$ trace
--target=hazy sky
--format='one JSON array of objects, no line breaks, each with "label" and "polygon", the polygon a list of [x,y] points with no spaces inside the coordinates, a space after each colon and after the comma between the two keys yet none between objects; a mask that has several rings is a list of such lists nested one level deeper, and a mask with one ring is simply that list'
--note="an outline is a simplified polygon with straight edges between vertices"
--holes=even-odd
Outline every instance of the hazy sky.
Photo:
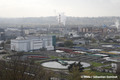
[{"label": "hazy sky", "polygon": [[54,13],[59,12],[63,12],[68,16],[73,16],[86,17],[90,17],[107,16],[120,16],[120,0],[0,0],[0,17],[34,17],[49,16],[53,16],[57,15]]}]

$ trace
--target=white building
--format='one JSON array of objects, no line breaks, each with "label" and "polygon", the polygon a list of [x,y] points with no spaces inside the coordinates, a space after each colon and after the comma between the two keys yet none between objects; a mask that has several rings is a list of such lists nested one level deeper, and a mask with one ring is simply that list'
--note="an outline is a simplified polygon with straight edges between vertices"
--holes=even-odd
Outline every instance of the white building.
[{"label": "white building", "polygon": [[34,29],[26,29],[28,30],[24,30],[25,35],[26,34],[29,34],[36,33],[36,30]]},{"label": "white building", "polygon": [[78,32],[73,30],[67,34],[71,37],[78,37],[80,36],[76,33]]},{"label": "white building", "polygon": [[88,49],[93,52],[99,51],[102,51],[102,49]]},{"label": "white building", "polygon": [[84,35],[87,39],[89,37],[94,38],[96,36],[92,33],[87,33]]},{"label": "white building", "polygon": [[48,50],[54,50],[53,42],[52,37],[53,36],[43,36],[39,37],[26,37],[28,38],[19,37],[13,40],[11,40],[11,50],[20,51],[27,51],[25,52],[33,50],[38,50],[42,48],[46,48]]}]

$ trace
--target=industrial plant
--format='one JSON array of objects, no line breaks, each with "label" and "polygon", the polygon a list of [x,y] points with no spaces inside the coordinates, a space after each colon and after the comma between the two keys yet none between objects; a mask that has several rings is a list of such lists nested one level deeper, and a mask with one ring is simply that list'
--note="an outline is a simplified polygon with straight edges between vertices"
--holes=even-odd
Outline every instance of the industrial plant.
[{"label": "industrial plant", "polygon": [[6,0],[8,1],[2,0],[0,2],[0,59],[0,80],[120,80],[120,13],[119,7],[120,1],[118,0],[19,0],[12,0],[14,1]]}]

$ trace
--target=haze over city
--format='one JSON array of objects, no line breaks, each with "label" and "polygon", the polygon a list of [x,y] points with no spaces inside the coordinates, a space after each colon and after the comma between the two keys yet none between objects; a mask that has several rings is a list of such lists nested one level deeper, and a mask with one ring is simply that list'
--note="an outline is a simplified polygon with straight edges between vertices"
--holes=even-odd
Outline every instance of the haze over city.
[{"label": "haze over city", "polygon": [[120,0],[11,0],[13,1],[9,0],[0,0],[0,17],[39,17],[54,16],[58,13],[60,12],[64,12],[67,16],[82,17],[94,17],[111,16],[120,16],[120,9],[119,11],[120,6],[119,3],[120,5]]},{"label": "haze over city", "polygon": [[120,0],[0,0],[0,80],[84,80],[88,79],[95,80],[107,80],[105,79],[114,80],[120,80],[120,8]]}]

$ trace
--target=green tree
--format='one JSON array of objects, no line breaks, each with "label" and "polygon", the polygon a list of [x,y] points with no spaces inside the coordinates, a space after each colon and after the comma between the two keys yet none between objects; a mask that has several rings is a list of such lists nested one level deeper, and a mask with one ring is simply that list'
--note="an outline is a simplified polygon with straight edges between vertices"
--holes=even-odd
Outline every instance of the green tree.
[{"label": "green tree", "polygon": [[7,61],[0,61],[0,80],[48,80],[52,77],[52,73],[51,71],[47,71],[44,69],[43,68],[43,67],[27,60],[26,61],[22,61],[18,58],[20,57],[17,57],[11,60],[6,62]]},{"label": "green tree", "polygon": [[96,43],[96,39],[94,38],[91,39],[92,43]]},{"label": "green tree", "polygon": [[68,70],[71,72],[73,69],[74,68],[78,69],[79,72],[83,72],[84,68],[82,64],[81,63],[81,62],[76,63],[76,62],[72,64],[71,63],[68,67]]},{"label": "green tree", "polygon": [[3,50],[5,47],[5,43],[3,41],[0,45],[2,48],[3,46]]},{"label": "green tree", "polygon": [[115,39],[120,39],[120,36],[115,36]]},{"label": "green tree", "polygon": [[73,42],[70,40],[68,40],[64,42],[64,45],[67,47],[72,47],[73,46]]},{"label": "green tree", "polygon": [[11,42],[12,41],[8,40],[7,39],[6,44],[10,44]]},{"label": "green tree", "polygon": [[81,80],[82,79],[81,76],[82,74],[79,72],[78,67],[73,67],[71,72],[70,72],[68,76],[68,80]]}]

